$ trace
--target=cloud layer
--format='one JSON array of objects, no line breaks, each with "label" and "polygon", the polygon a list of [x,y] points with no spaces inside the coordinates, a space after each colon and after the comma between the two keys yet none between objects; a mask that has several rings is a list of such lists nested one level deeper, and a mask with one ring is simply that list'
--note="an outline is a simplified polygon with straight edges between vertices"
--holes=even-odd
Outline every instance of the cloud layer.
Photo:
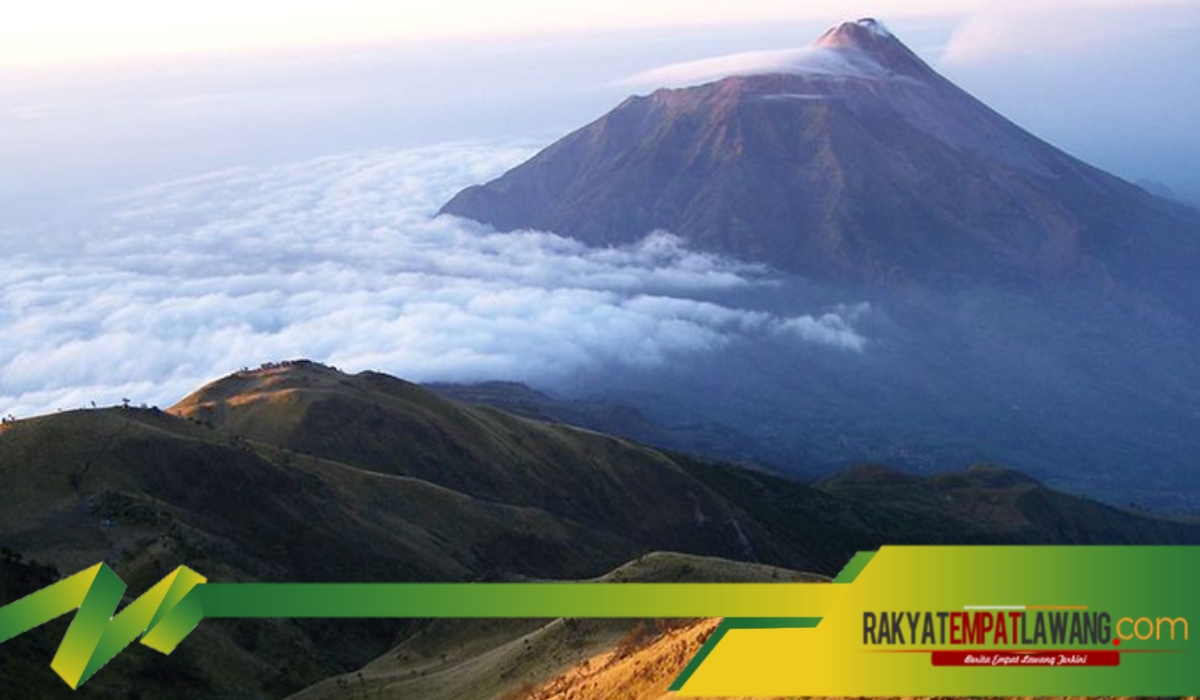
[{"label": "cloud layer", "polygon": [[881,79],[889,76],[888,71],[869,56],[859,51],[810,46],[802,48],[738,53],[666,65],[640,73],[619,82],[622,87],[649,89],[685,87],[707,83],[729,77],[771,74],[783,74],[845,76],[870,79]]},{"label": "cloud layer", "polygon": [[745,338],[783,338],[861,352],[866,341],[853,327],[866,308],[812,309],[812,314],[786,317],[713,303],[722,291],[773,284],[768,270],[689,250],[674,236],[659,232],[628,248],[595,249],[545,232],[501,234],[471,222],[432,215],[456,189],[494,176],[532,153],[529,144],[453,144],[407,151],[355,153],[262,169],[233,169],[145,189],[104,203],[90,229],[38,239],[9,230],[3,237],[24,242],[24,251],[8,258],[0,282],[0,413],[31,414],[123,399],[167,406],[204,382],[238,368],[273,360],[308,357],[351,370],[378,369],[416,380],[560,380],[573,372],[605,366],[652,367],[692,353],[705,353]]}]

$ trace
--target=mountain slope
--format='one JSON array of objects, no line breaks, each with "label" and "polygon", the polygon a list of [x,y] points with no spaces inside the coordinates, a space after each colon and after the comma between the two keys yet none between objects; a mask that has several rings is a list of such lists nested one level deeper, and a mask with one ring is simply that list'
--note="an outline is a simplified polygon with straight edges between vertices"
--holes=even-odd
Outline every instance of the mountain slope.
[{"label": "mountain slope", "polygon": [[755,441],[744,434],[718,424],[674,421],[663,425],[651,420],[639,410],[627,404],[613,401],[572,399],[547,394],[520,383],[493,381],[472,384],[428,383],[422,385],[444,397],[461,402],[489,406],[516,415],[537,420],[567,424],[632,440],[643,444],[735,463],[754,464]]},{"label": "mountain slope", "polygon": [[1174,540],[1178,535],[1178,523],[1147,518],[1049,489],[1037,481],[1019,473],[989,465],[977,465],[964,470],[920,477],[877,466],[860,467],[844,470],[822,480],[815,485],[818,489],[868,507],[882,507],[896,511],[916,513],[939,512],[960,522],[965,532],[978,528],[996,537],[1032,543],[1060,537],[1077,543],[1107,544]]},{"label": "mountain slope", "polygon": [[[539,227],[601,247],[636,241],[654,229],[669,229],[694,247],[765,264],[781,272],[764,284],[709,295],[725,305],[784,316],[835,313],[865,339],[858,351],[837,353],[785,336],[745,337],[699,356],[680,356],[652,369],[603,367],[574,381],[573,396],[632,406],[654,426],[720,426],[706,435],[662,434],[630,423],[641,439],[801,475],[872,461],[919,472],[953,469],[978,461],[999,462],[1088,497],[1175,513],[1197,508],[1193,460],[1200,440],[1193,429],[1200,374],[1195,352],[1200,330],[1200,212],[1159,198],[1072,157],[1020,128],[937,73],[875,21],[839,24],[807,48],[651,71],[649,79],[683,85],[632,98],[491,182],[462,190],[441,211],[508,230]],[[559,406],[553,415],[569,416],[574,408]],[[849,321],[844,308],[865,309]]]},{"label": "mountain slope", "polygon": [[1114,283],[1152,287],[1159,296],[1195,292],[1188,270],[1200,260],[1200,219],[1195,211],[1155,198],[1136,187],[1074,159],[1024,131],[940,76],[872,19],[832,28],[794,62],[682,89],[661,89],[646,97],[632,97],[596,121],[567,136],[493,182],[462,190],[441,211],[487,223],[501,230],[537,227],[603,246],[635,241],[655,229],[668,229],[701,248],[765,263],[805,276],[838,283],[907,282],[956,287],[979,283],[1018,284],[1081,281],[1099,287]]},{"label": "mountain slope", "polygon": [[654,548],[709,553],[738,558],[748,556],[741,521],[747,520],[743,513],[663,454],[627,441],[571,427],[523,419],[493,409],[468,406],[440,398],[432,392],[385,375],[366,373],[350,377],[312,363],[230,376],[199,391],[170,410],[175,414],[214,425],[215,429],[307,454],[315,454],[383,474],[415,478],[479,499],[545,512],[596,531],[607,532]]},{"label": "mountain slope", "polygon": [[[104,560],[130,585],[127,602],[183,563],[218,581],[381,581],[474,579],[495,571],[555,572],[564,577],[586,575],[644,551],[636,542],[599,532],[537,510],[484,501],[416,480],[384,476],[351,466],[247,442],[156,412],[116,409],[56,415],[7,425],[0,435],[0,475],[6,487],[0,495],[0,543],[67,575]],[[87,686],[92,698],[125,698],[136,687],[148,697],[204,698],[250,692],[253,697],[277,697],[339,671],[363,664],[395,638],[397,624],[385,621],[209,621],[169,660],[139,647],[117,659]],[[72,692],[54,677],[48,663],[68,621],[63,620],[33,635],[44,655],[29,653],[22,671],[31,698],[70,697]]]}]

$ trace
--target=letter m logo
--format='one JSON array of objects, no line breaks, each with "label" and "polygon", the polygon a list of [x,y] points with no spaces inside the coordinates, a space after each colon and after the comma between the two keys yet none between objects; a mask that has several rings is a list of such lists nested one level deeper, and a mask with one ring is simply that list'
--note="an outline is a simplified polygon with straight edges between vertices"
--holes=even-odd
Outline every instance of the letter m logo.
[{"label": "letter m logo", "polygon": [[206,582],[204,577],[185,567],[178,568],[119,613],[115,614],[126,588],[125,583],[103,562],[0,609],[0,644],[74,610],[78,610],[50,666],[72,689],[76,689],[122,650],[140,637],[142,644],[168,655],[198,624],[203,614],[196,596],[186,595],[197,586]]}]

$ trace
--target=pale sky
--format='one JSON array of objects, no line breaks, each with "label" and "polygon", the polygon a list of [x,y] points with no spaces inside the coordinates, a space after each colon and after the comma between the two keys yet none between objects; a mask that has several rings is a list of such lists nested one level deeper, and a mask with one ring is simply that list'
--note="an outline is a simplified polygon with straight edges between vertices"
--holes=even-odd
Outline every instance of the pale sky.
[{"label": "pale sky", "polygon": [[599,3],[529,0],[443,0],[438,2],[393,0],[212,0],[192,3],[164,2],[160,0],[42,0],[38,2],[8,3],[0,23],[0,69],[99,61],[110,58],[189,53],[212,53],[319,45],[334,45],[395,40],[417,41],[490,36],[512,36],[605,31],[625,28],[706,26],[820,18],[845,18],[886,11],[888,17],[966,13],[984,3],[973,0],[890,0],[886,3],[853,0],[808,2],[790,0],[609,0]]},{"label": "pale sky", "polygon": [[1200,0],[687,0],[611,0],[591,3],[526,0],[413,2],[370,0],[210,0],[199,4],[140,0],[8,2],[0,21],[0,239],[5,229],[73,210],[68,203],[224,168],[277,164],[359,149],[408,147],[455,141],[518,137],[544,145],[599,116],[636,90],[626,80],[664,65],[750,51],[786,50],[804,46],[837,21],[876,16],[937,70],[1022,126],[1078,157],[1134,181],[1151,180],[1200,203],[1200,135],[1200,71]]}]

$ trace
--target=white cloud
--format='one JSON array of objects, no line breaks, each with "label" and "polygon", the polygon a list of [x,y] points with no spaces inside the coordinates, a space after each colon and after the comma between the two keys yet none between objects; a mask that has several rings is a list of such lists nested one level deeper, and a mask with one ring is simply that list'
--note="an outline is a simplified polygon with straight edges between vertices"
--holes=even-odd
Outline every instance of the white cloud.
[{"label": "white cloud", "polygon": [[779,320],[774,323],[774,328],[777,333],[784,335],[791,335],[806,341],[825,344],[861,353],[866,345],[866,338],[855,329],[854,323],[868,315],[872,311],[869,303],[863,302],[851,305],[840,305],[834,310],[816,317],[806,315]]},{"label": "white cloud", "polygon": [[637,74],[618,83],[622,87],[639,88],[684,87],[706,83],[728,77],[770,74],[801,74],[835,76],[851,76],[860,78],[877,79],[887,77],[888,71],[864,53],[859,51],[811,46],[797,49],[745,52],[667,65]]},{"label": "white cloud", "polygon": [[1084,52],[1095,49],[1111,49],[1114,44],[1135,44],[1139,34],[1159,33],[1165,28],[1178,28],[1185,17],[1194,23],[1197,19],[1196,11],[1200,5],[1193,0],[1060,0],[1051,4],[1038,0],[989,0],[968,15],[955,29],[942,55],[942,62],[949,66],[970,64],[996,57],[1033,56]]},{"label": "white cloud", "polygon": [[9,255],[0,279],[0,412],[22,415],[123,399],[167,406],[204,382],[242,366],[304,356],[352,370],[377,369],[415,380],[560,379],[597,366],[651,367],[687,354],[708,352],[746,337],[788,337],[857,352],[866,342],[853,326],[866,307],[832,309],[788,318],[702,300],[719,292],[774,283],[767,269],[689,250],[674,236],[656,232],[634,246],[598,250],[545,232],[498,234],[484,225],[432,214],[458,187],[490,178],[532,153],[528,144],[456,144],[405,151],[354,153],[264,169],[233,169],[152,187],[102,204],[105,213],[92,228]]}]

